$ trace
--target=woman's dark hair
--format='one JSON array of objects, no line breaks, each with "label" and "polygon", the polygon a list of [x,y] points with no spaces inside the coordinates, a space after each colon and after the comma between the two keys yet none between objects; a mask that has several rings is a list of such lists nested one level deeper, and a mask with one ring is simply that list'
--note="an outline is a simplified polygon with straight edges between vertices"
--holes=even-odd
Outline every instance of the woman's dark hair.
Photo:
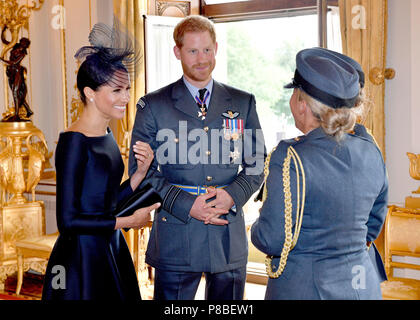
[{"label": "woman's dark hair", "polygon": [[128,73],[127,69],[122,62],[122,57],[115,59],[110,60],[106,58],[104,59],[101,52],[90,54],[81,65],[78,71],[77,76],[77,87],[79,91],[80,97],[83,103],[86,104],[86,97],[83,91],[85,87],[88,87],[95,91],[100,87],[104,85],[108,84],[113,81],[114,75],[116,71],[123,71],[126,73]]},{"label": "woman's dark hair", "polygon": [[[141,58],[141,52],[137,43],[128,31],[120,23],[114,16],[114,22],[112,28],[102,23],[95,24],[89,35],[90,46],[85,46],[79,49],[75,54],[75,58],[82,62],[77,75],[77,87],[79,91],[82,102],[86,105],[86,97],[83,90],[88,87],[95,91],[102,85],[119,82],[117,78],[125,77],[125,73],[134,74],[135,69]],[[123,75],[116,71],[124,71]]]}]

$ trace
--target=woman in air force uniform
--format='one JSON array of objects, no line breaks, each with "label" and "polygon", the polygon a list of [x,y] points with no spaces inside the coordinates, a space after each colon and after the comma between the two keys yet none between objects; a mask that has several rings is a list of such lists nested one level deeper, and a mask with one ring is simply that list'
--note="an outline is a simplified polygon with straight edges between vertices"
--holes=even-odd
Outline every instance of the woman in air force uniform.
[{"label": "woman in air force uniform", "polygon": [[300,51],[296,57],[296,69],[293,81],[284,88],[293,88],[290,104],[296,127],[305,134],[295,139],[281,141],[266,160],[263,202],[259,217],[253,225],[251,231],[252,242],[258,249],[267,254],[266,265],[269,278],[265,299],[381,299],[380,280],[368,254],[369,244],[378,237],[385,219],[388,193],[388,183],[386,170],[380,150],[371,139],[351,133],[357,118],[362,112],[364,102],[359,93],[359,74],[346,60],[333,58],[329,52],[313,48]]}]

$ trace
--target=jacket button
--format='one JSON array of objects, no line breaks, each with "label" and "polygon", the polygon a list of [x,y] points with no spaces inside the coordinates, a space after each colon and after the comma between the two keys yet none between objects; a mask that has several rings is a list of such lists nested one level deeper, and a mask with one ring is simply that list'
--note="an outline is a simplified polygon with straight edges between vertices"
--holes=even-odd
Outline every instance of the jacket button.
[{"label": "jacket button", "polygon": [[164,217],[163,216],[162,221],[166,222],[168,220],[166,219],[168,218]]},{"label": "jacket button", "polygon": [[204,127],[204,131],[207,132],[209,131],[209,127],[205,126],[207,127]]},{"label": "jacket button", "polygon": [[209,156],[211,155],[211,151],[206,151],[206,155]]},{"label": "jacket button", "polygon": [[211,176],[207,176],[206,179],[208,181],[212,181],[213,178]]},{"label": "jacket button", "polygon": [[179,139],[178,138],[174,138],[174,142],[177,143],[179,142]]}]

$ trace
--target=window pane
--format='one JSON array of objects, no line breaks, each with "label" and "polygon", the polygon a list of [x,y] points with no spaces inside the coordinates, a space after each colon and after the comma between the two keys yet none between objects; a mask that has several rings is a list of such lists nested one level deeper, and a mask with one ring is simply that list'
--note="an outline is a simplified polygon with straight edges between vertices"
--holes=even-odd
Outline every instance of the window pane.
[{"label": "window pane", "polygon": [[[216,23],[217,37],[218,41],[217,64],[214,74],[215,79],[254,94],[257,102],[257,110],[266,141],[267,151],[269,152],[277,145],[280,140],[294,137],[302,134],[294,125],[294,121],[289,108],[289,100],[292,93],[292,89],[284,89],[283,86],[291,81],[295,70],[295,54],[302,49],[317,46],[318,42],[317,15],[300,16],[222,23]],[[248,226],[258,217],[261,202],[253,202],[254,194],[244,208],[246,221]],[[249,261],[263,263],[266,256],[249,243]]]},{"label": "window pane", "polygon": [[289,106],[289,99],[292,92],[288,89],[283,89],[283,86],[291,81],[295,68],[295,56],[298,51],[304,48],[317,46],[317,15],[312,15],[281,18],[222,23],[216,23],[217,37],[219,43],[217,57],[217,65],[213,75],[215,79],[254,94],[257,102],[257,109],[266,140],[268,150],[272,149],[281,139],[288,138],[301,134],[295,127]]}]

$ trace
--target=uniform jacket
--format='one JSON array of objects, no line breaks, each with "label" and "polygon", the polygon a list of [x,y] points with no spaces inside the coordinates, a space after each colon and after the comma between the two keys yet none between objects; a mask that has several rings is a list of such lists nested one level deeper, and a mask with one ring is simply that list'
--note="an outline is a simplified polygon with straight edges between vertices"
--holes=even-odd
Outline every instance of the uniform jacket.
[{"label": "uniform jacket", "polygon": [[[371,242],[371,246],[368,250],[369,255],[377,272],[379,276],[380,282],[382,282],[388,280],[382,256],[381,255],[374,242]],[[374,138],[367,128],[365,126],[356,123],[356,124],[353,130],[355,135],[360,136],[372,141],[373,142],[377,145],[377,144]]]},{"label": "uniform jacket", "polygon": [[[214,81],[210,105],[206,119],[202,121],[198,116],[198,107],[182,79],[143,97],[138,102],[135,122],[132,134],[132,144],[139,140],[149,143],[155,153],[155,158],[142,184],[149,183],[159,192],[163,201],[161,209],[155,216],[146,254],[146,263],[163,270],[205,272],[222,272],[246,265],[248,249],[242,207],[262,183],[265,153],[264,140],[261,133],[256,133],[260,126],[253,95]],[[188,215],[196,196],[173,185],[224,186],[233,199],[236,207],[226,217],[229,222],[227,226],[206,225]],[[228,110],[237,115],[236,119],[243,119],[244,129],[253,129],[250,138],[252,142],[251,152],[239,152],[235,164],[230,156],[235,149],[234,141],[223,138],[223,120]],[[132,151],[130,151],[129,169],[131,174],[136,170],[136,163]],[[246,170],[251,168],[258,169],[254,172]]]},{"label": "uniform jacket", "polygon": [[[284,241],[284,220],[283,163],[288,147],[292,145],[301,159],[305,173],[306,187],[303,220],[299,237],[296,246],[289,254],[286,266],[279,278],[269,279],[266,295],[266,299],[381,299],[380,282],[368,253],[366,242],[375,240],[381,231],[386,214],[388,187],[386,170],[380,150],[371,140],[360,136],[347,134],[344,141],[338,143],[324,133],[321,127],[298,139],[281,141],[271,156],[267,181],[267,197],[263,204],[259,217],[251,229],[251,238],[254,245],[263,252],[274,257],[272,265],[277,267]],[[293,225],[296,218],[296,169],[292,160],[290,170],[290,176],[293,210]]]}]

